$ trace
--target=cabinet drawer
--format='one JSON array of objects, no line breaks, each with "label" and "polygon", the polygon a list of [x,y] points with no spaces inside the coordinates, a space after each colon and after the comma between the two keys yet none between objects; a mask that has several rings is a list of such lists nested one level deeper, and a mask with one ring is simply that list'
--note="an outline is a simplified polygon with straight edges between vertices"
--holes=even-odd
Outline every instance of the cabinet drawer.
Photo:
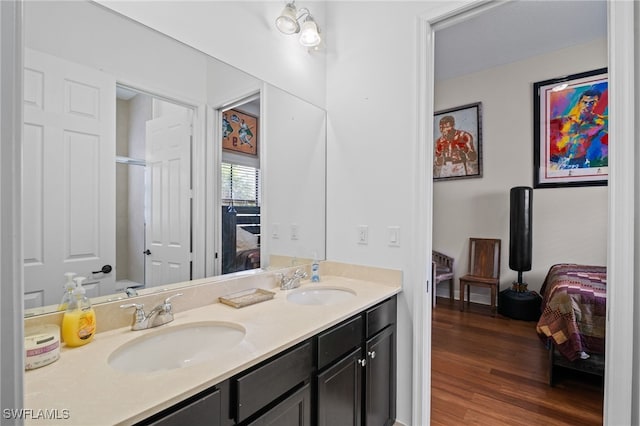
[{"label": "cabinet drawer", "polygon": [[137,426],[143,425],[162,426],[200,425],[205,426],[219,426],[221,421],[221,394],[220,390],[216,390],[204,396],[200,396],[192,400],[188,400],[159,414],[137,424]]},{"label": "cabinet drawer", "polygon": [[395,323],[396,319],[396,296],[366,311],[366,336],[367,338],[377,333],[389,325]]},{"label": "cabinet drawer", "polygon": [[357,316],[318,335],[317,348],[318,369],[321,370],[327,365],[350,351],[361,344],[362,338],[362,316]]},{"label": "cabinet drawer", "polygon": [[241,422],[275,400],[298,384],[309,379],[312,369],[312,351],[310,341],[284,354],[280,355],[254,370],[235,379],[237,394],[237,421]]}]

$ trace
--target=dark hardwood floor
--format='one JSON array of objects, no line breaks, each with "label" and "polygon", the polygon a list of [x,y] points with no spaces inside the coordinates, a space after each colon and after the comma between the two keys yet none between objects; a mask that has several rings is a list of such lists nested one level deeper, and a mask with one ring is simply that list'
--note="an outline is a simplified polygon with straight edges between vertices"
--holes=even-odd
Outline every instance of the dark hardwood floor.
[{"label": "dark hardwood floor", "polygon": [[471,304],[471,308],[460,313],[458,302],[450,304],[449,299],[438,299],[432,318],[432,352],[431,425],[489,425],[493,426],[506,425],[563,425],[602,425],[603,387],[602,378],[569,371],[556,372],[557,383],[553,388],[548,385],[548,354],[535,332],[535,322],[519,321],[498,315],[492,317],[488,306]]}]

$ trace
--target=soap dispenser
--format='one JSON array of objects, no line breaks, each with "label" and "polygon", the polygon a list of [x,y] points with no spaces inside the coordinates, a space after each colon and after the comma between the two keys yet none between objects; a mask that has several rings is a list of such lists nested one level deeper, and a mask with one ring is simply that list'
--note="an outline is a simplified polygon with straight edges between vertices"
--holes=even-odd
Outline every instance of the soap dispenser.
[{"label": "soap dispenser", "polygon": [[311,282],[318,282],[320,281],[319,270],[319,263],[317,253],[314,253],[313,261],[311,267]]},{"label": "soap dispenser", "polygon": [[95,313],[88,298],[85,296],[85,290],[82,284],[86,277],[74,277],[75,287],[72,293],[73,297],[67,308],[63,317],[62,326],[62,337],[67,346],[72,347],[82,346],[92,341],[96,330],[96,324]]},{"label": "soap dispenser", "polygon": [[63,275],[66,277],[66,282],[64,286],[64,293],[61,302],[58,307],[58,311],[66,311],[69,304],[73,299],[73,291],[75,287],[75,283],[74,283],[73,279],[77,274],[72,272],[68,272]]}]

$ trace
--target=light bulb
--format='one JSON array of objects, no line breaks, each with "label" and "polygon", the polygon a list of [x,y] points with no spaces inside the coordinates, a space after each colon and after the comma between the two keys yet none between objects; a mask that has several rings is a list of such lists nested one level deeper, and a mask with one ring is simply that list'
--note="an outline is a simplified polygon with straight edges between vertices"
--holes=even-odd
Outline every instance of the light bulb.
[{"label": "light bulb", "polygon": [[281,32],[285,34],[293,34],[297,33],[300,29],[299,23],[296,18],[296,9],[294,3],[288,3],[285,7],[280,15],[276,20],[276,26],[279,30]]},{"label": "light bulb", "polygon": [[321,41],[321,38],[318,31],[317,26],[314,20],[309,15],[306,19],[302,25],[300,33],[300,38],[299,40],[300,44],[306,47],[314,47],[319,45]]}]

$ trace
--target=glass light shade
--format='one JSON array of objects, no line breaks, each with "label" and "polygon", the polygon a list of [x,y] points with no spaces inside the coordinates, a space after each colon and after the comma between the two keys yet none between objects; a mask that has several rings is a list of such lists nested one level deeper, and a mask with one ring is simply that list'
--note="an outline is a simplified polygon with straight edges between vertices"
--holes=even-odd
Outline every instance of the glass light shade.
[{"label": "glass light shade", "polygon": [[276,20],[276,26],[279,30],[281,32],[285,34],[293,34],[297,33],[300,29],[299,23],[296,18],[296,9],[294,3],[288,3],[285,7],[280,15]]},{"label": "glass light shade", "polygon": [[312,18],[308,17],[302,25],[300,33],[300,44],[306,47],[314,47],[319,45],[321,41],[317,26],[315,22]]}]

